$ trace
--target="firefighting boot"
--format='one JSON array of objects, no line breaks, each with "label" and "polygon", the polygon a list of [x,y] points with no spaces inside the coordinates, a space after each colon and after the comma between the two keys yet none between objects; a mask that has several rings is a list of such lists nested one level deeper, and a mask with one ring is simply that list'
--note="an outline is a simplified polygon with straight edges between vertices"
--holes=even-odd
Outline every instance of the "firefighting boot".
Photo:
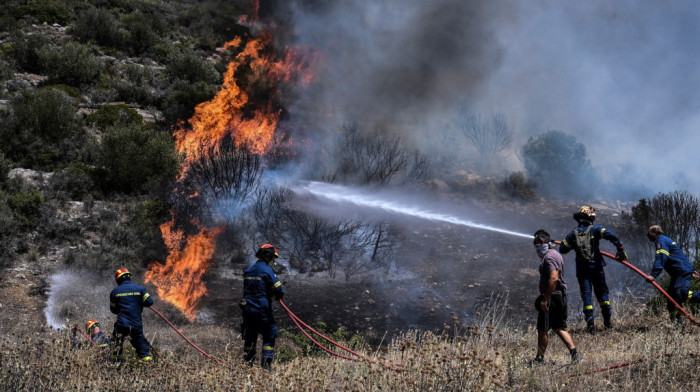
[{"label": "firefighting boot", "polygon": [[607,329],[612,329],[613,327],[611,319],[612,314],[612,310],[608,300],[606,304],[601,304],[601,311],[604,321],[604,327]]},{"label": "firefighting boot", "polygon": [[593,310],[591,309],[584,309],[584,318],[586,321],[587,325],[586,332],[591,333],[589,334],[594,334],[596,333],[596,329],[594,321],[594,317]]},{"label": "firefighting boot", "polygon": [[272,370],[271,365],[273,359],[271,358],[262,358],[262,362],[261,363],[262,369],[269,371],[271,371]]},{"label": "firefighting boot", "polygon": [[243,361],[249,365],[251,367],[253,366],[256,355],[256,351],[253,347],[253,349],[247,350],[244,351]]}]

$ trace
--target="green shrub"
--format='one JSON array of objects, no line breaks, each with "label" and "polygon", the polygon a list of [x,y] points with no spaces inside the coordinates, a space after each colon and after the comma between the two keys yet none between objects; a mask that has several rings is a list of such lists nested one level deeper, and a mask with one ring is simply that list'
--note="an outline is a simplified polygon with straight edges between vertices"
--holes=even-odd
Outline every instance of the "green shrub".
[{"label": "green shrub", "polygon": [[561,131],[551,130],[536,137],[530,137],[520,152],[520,157],[530,180],[539,186],[545,192],[551,195],[568,197],[589,198],[597,189],[597,177],[590,164],[590,160],[586,158],[586,147],[574,137]]},{"label": "green shrub", "polygon": [[88,47],[74,42],[70,42],[61,48],[44,48],[39,53],[41,66],[51,83],[61,83],[77,87],[84,85],[93,83],[100,77],[102,69],[102,62],[93,55]]},{"label": "green shrub", "polygon": [[125,16],[122,20],[124,27],[128,33],[126,41],[126,49],[133,54],[139,54],[145,52],[160,42],[160,36],[164,35],[167,30],[167,26],[162,19],[153,15],[148,15],[141,13],[136,13]]},{"label": "green shrub", "polygon": [[0,184],[5,184],[8,178],[8,174],[12,167],[13,166],[11,161],[5,157],[5,156],[1,151],[0,154]]},{"label": "green shrub", "polygon": [[75,101],[60,89],[46,87],[35,90],[25,90],[13,99],[10,105],[10,111],[0,123],[0,149],[8,157],[23,167],[47,170],[52,169],[70,156],[73,151],[64,143],[80,133],[80,121],[77,117]]},{"label": "green shrub", "polygon": [[108,10],[101,8],[91,8],[84,11],[77,17],[76,21],[70,30],[71,34],[83,42],[95,42],[101,45],[117,48],[122,45],[125,37],[124,33],[120,28],[117,18]]},{"label": "green shrub", "polygon": [[180,50],[173,51],[168,57],[166,63],[166,74],[173,79],[178,79],[192,83],[202,82],[208,84],[214,84],[219,82],[220,76],[213,64],[203,59],[192,50],[185,48],[180,48]]},{"label": "green shrub", "polygon": [[31,227],[34,225],[41,214],[40,208],[44,201],[41,193],[37,190],[33,190],[27,193],[13,193],[8,196],[7,203],[12,210],[15,218],[19,225],[24,228]]},{"label": "green shrub", "polygon": [[123,104],[119,104],[117,105],[103,105],[95,112],[86,117],[86,121],[102,129],[112,126],[143,125],[143,118],[135,109]]},{"label": "green shrub", "polygon": [[70,9],[65,1],[53,0],[29,0],[24,2],[24,4],[13,7],[9,12],[17,19],[29,17],[40,23],[45,22],[49,24],[57,23],[63,25],[64,25],[68,22],[70,14]]},{"label": "green shrub", "polygon": [[40,61],[40,53],[49,43],[48,38],[41,34],[25,34],[20,32],[12,33],[11,39],[13,43],[11,53],[12,57],[19,68],[27,72],[40,73],[43,71]]},{"label": "green shrub", "polygon": [[179,171],[178,158],[172,138],[168,133],[133,125],[109,127],[104,133],[98,157],[98,168],[96,181],[101,184],[104,191],[108,193],[112,192],[135,193],[148,191],[155,192],[160,191],[173,180]]},{"label": "green shrub", "polygon": [[83,200],[89,198],[94,191],[94,182],[92,179],[92,169],[88,166],[82,163],[73,163],[63,170],[59,172],[54,173],[50,180],[51,189],[55,192],[57,198],[71,200]]}]

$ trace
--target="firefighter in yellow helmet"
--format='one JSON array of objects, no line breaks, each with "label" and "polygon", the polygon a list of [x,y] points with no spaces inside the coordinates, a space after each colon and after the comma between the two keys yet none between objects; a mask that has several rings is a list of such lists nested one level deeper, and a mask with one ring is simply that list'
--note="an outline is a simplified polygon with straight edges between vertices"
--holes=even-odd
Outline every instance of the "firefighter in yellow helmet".
[{"label": "firefighter in yellow helmet", "polygon": [[617,248],[617,257],[622,260],[627,260],[627,256],[619,239],[613,232],[599,225],[594,225],[596,213],[594,208],[586,205],[581,207],[573,216],[578,223],[577,227],[570,231],[559,247],[559,252],[563,255],[574,249],[576,255],[576,275],[579,283],[580,293],[583,304],[583,310],[588,332],[595,333],[596,329],[594,321],[595,317],[593,309],[592,295],[594,292],[597,300],[598,300],[606,329],[612,328],[612,311],[609,294],[609,290],[603,268],[606,264],[599,247],[602,239],[609,241]]},{"label": "firefighter in yellow helmet", "polygon": [[86,331],[90,339],[96,346],[104,349],[108,348],[111,341],[111,339],[101,330],[100,325],[97,320],[91,319],[85,325]]}]

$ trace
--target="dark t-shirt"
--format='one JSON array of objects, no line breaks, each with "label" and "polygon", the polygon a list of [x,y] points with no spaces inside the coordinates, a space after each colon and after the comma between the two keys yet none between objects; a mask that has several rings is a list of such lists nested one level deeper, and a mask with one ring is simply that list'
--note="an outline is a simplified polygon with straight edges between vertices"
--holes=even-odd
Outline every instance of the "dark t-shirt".
[{"label": "dark t-shirt", "polygon": [[545,256],[543,258],[539,267],[540,278],[539,285],[539,290],[542,295],[547,291],[549,278],[552,271],[556,269],[559,273],[559,280],[556,288],[554,292],[558,292],[562,294],[566,294],[567,286],[563,278],[564,272],[564,260],[560,253],[553,249],[549,249]]}]

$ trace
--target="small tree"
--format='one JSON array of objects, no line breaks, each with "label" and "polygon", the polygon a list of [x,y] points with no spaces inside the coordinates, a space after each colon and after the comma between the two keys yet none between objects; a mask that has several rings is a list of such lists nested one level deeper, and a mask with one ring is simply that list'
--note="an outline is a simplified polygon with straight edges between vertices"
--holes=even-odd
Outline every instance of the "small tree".
[{"label": "small tree", "polygon": [[597,179],[589,161],[586,157],[586,147],[577,141],[575,137],[560,131],[550,130],[535,138],[531,137],[521,149],[519,156],[531,181],[539,186],[548,194],[566,197],[589,198],[597,188]]}]

